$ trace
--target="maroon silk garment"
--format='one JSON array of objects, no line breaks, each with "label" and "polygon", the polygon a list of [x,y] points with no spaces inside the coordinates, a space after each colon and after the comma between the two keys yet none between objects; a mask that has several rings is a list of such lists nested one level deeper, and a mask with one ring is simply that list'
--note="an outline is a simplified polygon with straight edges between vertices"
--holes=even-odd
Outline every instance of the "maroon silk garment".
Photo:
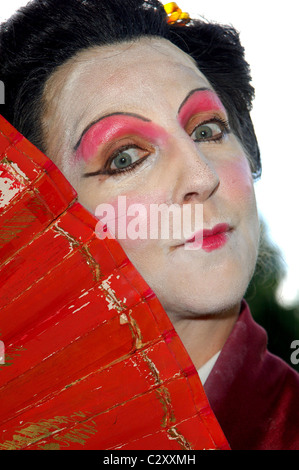
[{"label": "maroon silk garment", "polygon": [[239,317],[223,349],[204,386],[207,395],[212,408],[233,451],[234,450],[299,450],[299,374],[279,358],[270,353],[267,349],[267,335],[264,329],[253,320],[248,305],[243,301]]}]

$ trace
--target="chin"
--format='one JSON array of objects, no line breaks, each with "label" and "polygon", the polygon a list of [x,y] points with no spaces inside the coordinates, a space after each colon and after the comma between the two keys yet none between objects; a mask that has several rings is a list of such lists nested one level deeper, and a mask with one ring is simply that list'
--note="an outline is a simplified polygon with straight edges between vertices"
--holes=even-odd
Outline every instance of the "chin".
[{"label": "chin", "polygon": [[244,293],[246,289],[240,293],[240,291],[234,292],[227,292],[223,293],[219,292],[214,293],[212,292],[207,295],[200,295],[200,292],[186,296],[186,292],[182,295],[176,294],[171,301],[158,297],[163,307],[167,313],[171,314],[171,313],[182,316],[187,316],[195,318],[200,317],[224,315],[229,313],[238,309],[243,298]]},{"label": "chin", "polygon": [[195,317],[211,315],[216,316],[238,310],[251,278],[251,271],[246,273],[234,269],[233,273],[218,272],[217,276],[194,276],[190,277],[182,275],[180,277],[174,274],[172,279],[169,277],[167,282],[160,280],[160,283],[154,283],[151,287],[156,294],[166,312],[182,316],[189,316]]},{"label": "chin", "polygon": [[151,257],[148,253],[138,257],[135,253],[131,253],[131,260],[145,280],[154,292],[171,319],[173,314],[177,317],[195,317],[211,315],[215,316],[237,311],[244,296],[254,271],[256,259],[256,250],[252,249],[247,251],[239,250],[232,252],[227,250],[221,257],[217,252],[214,257],[209,257],[209,264],[205,261],[207,257],[203,259],[195,254],[178,258],[166,263],[161,262],[161,257]]}]

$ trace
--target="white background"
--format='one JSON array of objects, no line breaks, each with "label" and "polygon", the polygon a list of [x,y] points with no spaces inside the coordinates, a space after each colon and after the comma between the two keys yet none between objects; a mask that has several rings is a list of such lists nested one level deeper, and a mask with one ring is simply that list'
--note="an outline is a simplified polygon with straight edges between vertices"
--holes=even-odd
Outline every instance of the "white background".
[{"label": "white background", "polygon": [[[271,239],[281,249],[287,268],[287,275],[280,289],[279,296],[280,301],[290,305],[295,298],[299,299],[299,230],[297,205],[299,200],[298,166],[299,154],[298,147],[299,127],[297,123],[299,102],[298,93],[298,66],[299,26],[298,3],[294,0],[249,0],[245,1],[235,0],[177,0],[180,8],[196,18],[202,16],[209,20],[232,25],[239,31],[242,43],[246,51],[246,58],[250,65],[256,94],[252,116],[262,156],[263,172],[261,180],[255,184],[259,210],[268,227]],[[26,4],[28,0],[1,0],[0,13],[0,21],[6,19],[20,6]]]}]

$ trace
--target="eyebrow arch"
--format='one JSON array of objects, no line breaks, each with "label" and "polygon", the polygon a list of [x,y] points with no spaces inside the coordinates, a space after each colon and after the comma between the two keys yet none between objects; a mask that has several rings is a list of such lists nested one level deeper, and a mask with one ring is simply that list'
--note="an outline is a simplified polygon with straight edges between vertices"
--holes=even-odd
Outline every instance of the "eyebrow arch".
[{"label": "eyebrow arch", "polygon": [[203,88],[198,88],[191,90],[181,104],[178,110],[178,115],[179,115],[181,110],[184,106],[185,104],[194,93],[200,91],[209,91],[213,92],[213,90],[207,87],[201,87]]},{"label": "eyebrow arch", "polygon": [[76,151],[79,147],[84,136],[89,129],[94,125],[102,120],[103,120],[109,117],[117,115],[122,115],[134,117],[139,119],[145,122],[151,122],[151,120],[141,115],[135,113],[123,112],[116,112],[108,114],[107,114],[95,120],[88,125],[83,131],[78,141],[74,147],[74,151]]}]

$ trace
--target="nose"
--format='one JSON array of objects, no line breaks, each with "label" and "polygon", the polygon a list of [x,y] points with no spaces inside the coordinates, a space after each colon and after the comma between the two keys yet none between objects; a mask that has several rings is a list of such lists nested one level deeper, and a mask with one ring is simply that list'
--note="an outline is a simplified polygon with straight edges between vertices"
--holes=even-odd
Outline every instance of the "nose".
[{"label": "nose", "polygon": [[[174,174],[175,181],[173,188],[172,200],[180,205],[189,202],[203,203],[213,195],[218,189],[220,182],[219,177],[207,154],[208,150],[205,153],[200,144],[196,143],[187,135],[181,138],[177,138],[172,144],[171,158],[175,169]],[[205,144],[207,149],[209,144]]]}]

